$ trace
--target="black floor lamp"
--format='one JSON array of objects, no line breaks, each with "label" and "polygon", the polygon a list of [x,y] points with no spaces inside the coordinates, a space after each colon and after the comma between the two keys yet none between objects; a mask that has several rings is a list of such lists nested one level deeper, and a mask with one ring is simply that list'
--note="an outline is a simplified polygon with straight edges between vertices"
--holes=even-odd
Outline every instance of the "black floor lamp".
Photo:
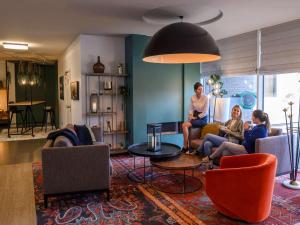
[{"label": "black floor lamp", "polygon": [[[290,179],[285,180],[283,181],[283,185],[288,188],[295,189],[300,189],[300,183],[297,179],[297,175],[299,166],[300,150],[299,135],[300,137],[300,98],[299,96],[298,121],[296,127],[294,127],[293,122],[293,107],[294,103],[291,101],[287,104],[289,105],[287,108],[283,109],[285,116],[286,125],[288,142],[288,147],[289,151],[291,168]],[[289,112],[289,115],[286,114]]]}]

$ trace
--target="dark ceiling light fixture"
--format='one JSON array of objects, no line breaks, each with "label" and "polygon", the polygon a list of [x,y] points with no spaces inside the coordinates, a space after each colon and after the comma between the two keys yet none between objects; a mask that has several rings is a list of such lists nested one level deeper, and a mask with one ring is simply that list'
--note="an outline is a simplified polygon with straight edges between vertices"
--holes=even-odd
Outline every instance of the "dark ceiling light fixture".
[{"label": "dark ceiling light fixture", "polygon": [[161,29],[156,33],[154,35],[146,47],[144,53],[143,61],[153,63],[177,64],[190,63],[209,62],[218,60],[221,58],[219,50],[214,40],[210,34],[204,29],[194,24],[185,22],[178,22],[166,26]]}]

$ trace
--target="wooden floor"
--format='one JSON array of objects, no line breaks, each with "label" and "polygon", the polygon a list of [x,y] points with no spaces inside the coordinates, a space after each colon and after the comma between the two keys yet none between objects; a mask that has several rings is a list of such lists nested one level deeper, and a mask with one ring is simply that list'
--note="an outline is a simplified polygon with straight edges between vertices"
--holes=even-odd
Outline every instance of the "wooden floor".
[{"label": "wooden floor", "polygon": [[32,162],[40,161],[41,157],[41,148],[46,141],[45,139],[39,140],[14,141],[6,142],[0,142],[0,225],[36,225],[36,216],[34,199],[32,169]]},{"label": "wooden floor", "polygon": [[44,144],[46,141],[46,139],[32,139],[34,140],[12,141],[0,142],[0,165],[16,164],[21,163],[30,163],[38,161],[42,160],[41,159],[41,149]]},{"label": "wooden floor", "polygon": [[32,163],[24,163],[20,164],[0,166],[0,225],[36,225],[36,216],[34,198],[33,186],[32,167]]}]

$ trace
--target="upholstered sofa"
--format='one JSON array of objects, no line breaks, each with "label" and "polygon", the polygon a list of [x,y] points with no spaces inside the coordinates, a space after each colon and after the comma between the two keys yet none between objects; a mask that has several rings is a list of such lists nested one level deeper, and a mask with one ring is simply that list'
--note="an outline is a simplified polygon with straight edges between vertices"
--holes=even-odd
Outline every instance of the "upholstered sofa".
[{"label": "upholstered sofa", "polygon": [[[256,139],[255,150],[256,153],[270,153],[276,156],[278,164],[277,165],[277,170],[276,174],[277,176],[289,173],[290,171],[290,160],[289,156],[287,136],[282,134],[282,130],[280,129],[272,128],[269,136],[265,138]],[[202,128],[194,128],[190,129],[190,137],[189,135],[191,149],[192,148],[197,150],[202,143],[205,134],[210,133],[218,135],[219,133],[218,124],[209,124]]]},{"label": "upholstered sofa", "polygon": [[93,145],[68,146],[62,147],[53,147],[53,141],[48,140],[42,150],[42,163],[44,187],[44,201],[45,209],[47,206],[47,200],[49,196],[68,193],[90,191],[105,191],[107,194],[107,198],[109,201],[110,176],[111,172],[110,163],[110,150],[109,146],[101,142],[99,142],[99,135],[95,135],[98,139]]}]

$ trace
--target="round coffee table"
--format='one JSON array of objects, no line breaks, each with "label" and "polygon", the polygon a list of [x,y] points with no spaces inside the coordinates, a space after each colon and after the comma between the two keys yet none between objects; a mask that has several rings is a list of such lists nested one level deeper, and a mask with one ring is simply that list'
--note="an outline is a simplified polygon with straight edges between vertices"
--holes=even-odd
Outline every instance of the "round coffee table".
[{"label": "round coffee table", "polygon": [[[195,191],[201,188],[202,184],[200,179],[194,177],[194,169],[199,167],[201,164],[201,158],[195,155],[190,155],[182,154],[178,157],[173,159],[167,160],[162,160],[164,161],[159,160],[151,159],[151,165],[165,170],[173,170],[169,172],[171,173],[155,176],[151,176],[152,180],[151,181],[152,186],[160,191],[174,194],[181,193],[181,194],[186,193],[190,193]],[[175,173],[174,174],[174,170],[183,170],[183,174]],[[192,176],[186,174],[187,169],[192,171]]]},{"label": "round coffee table", "polygon": [[[160,159],[160,160],[174,157],[178,156],[181,152],[181,148],[178,146],[174,144],[168,143],[161,143],[161,150],[159,151],[152,151],[148,150],[148,143],[146,142],[144,143],[134,144],[128,147],[128,150],[129,154],[133,156],[134,160],[134,168],[128,173],[128,177],[132,180],[139,182],[141,182],[142,181],[136,179],[137,175],[136,177],[135,175],[135,179],[132,179],[132,175],[134,175],[137,169],[141,169],[142,168],[144,171],[143,178],[144,184],[146,181],[146,171],[145,158],[156,159]],[[138,157],[136,156],[143,157],[144,157],[144,163],[143,167],[142,167],[136,168],[135,157]]]}]

